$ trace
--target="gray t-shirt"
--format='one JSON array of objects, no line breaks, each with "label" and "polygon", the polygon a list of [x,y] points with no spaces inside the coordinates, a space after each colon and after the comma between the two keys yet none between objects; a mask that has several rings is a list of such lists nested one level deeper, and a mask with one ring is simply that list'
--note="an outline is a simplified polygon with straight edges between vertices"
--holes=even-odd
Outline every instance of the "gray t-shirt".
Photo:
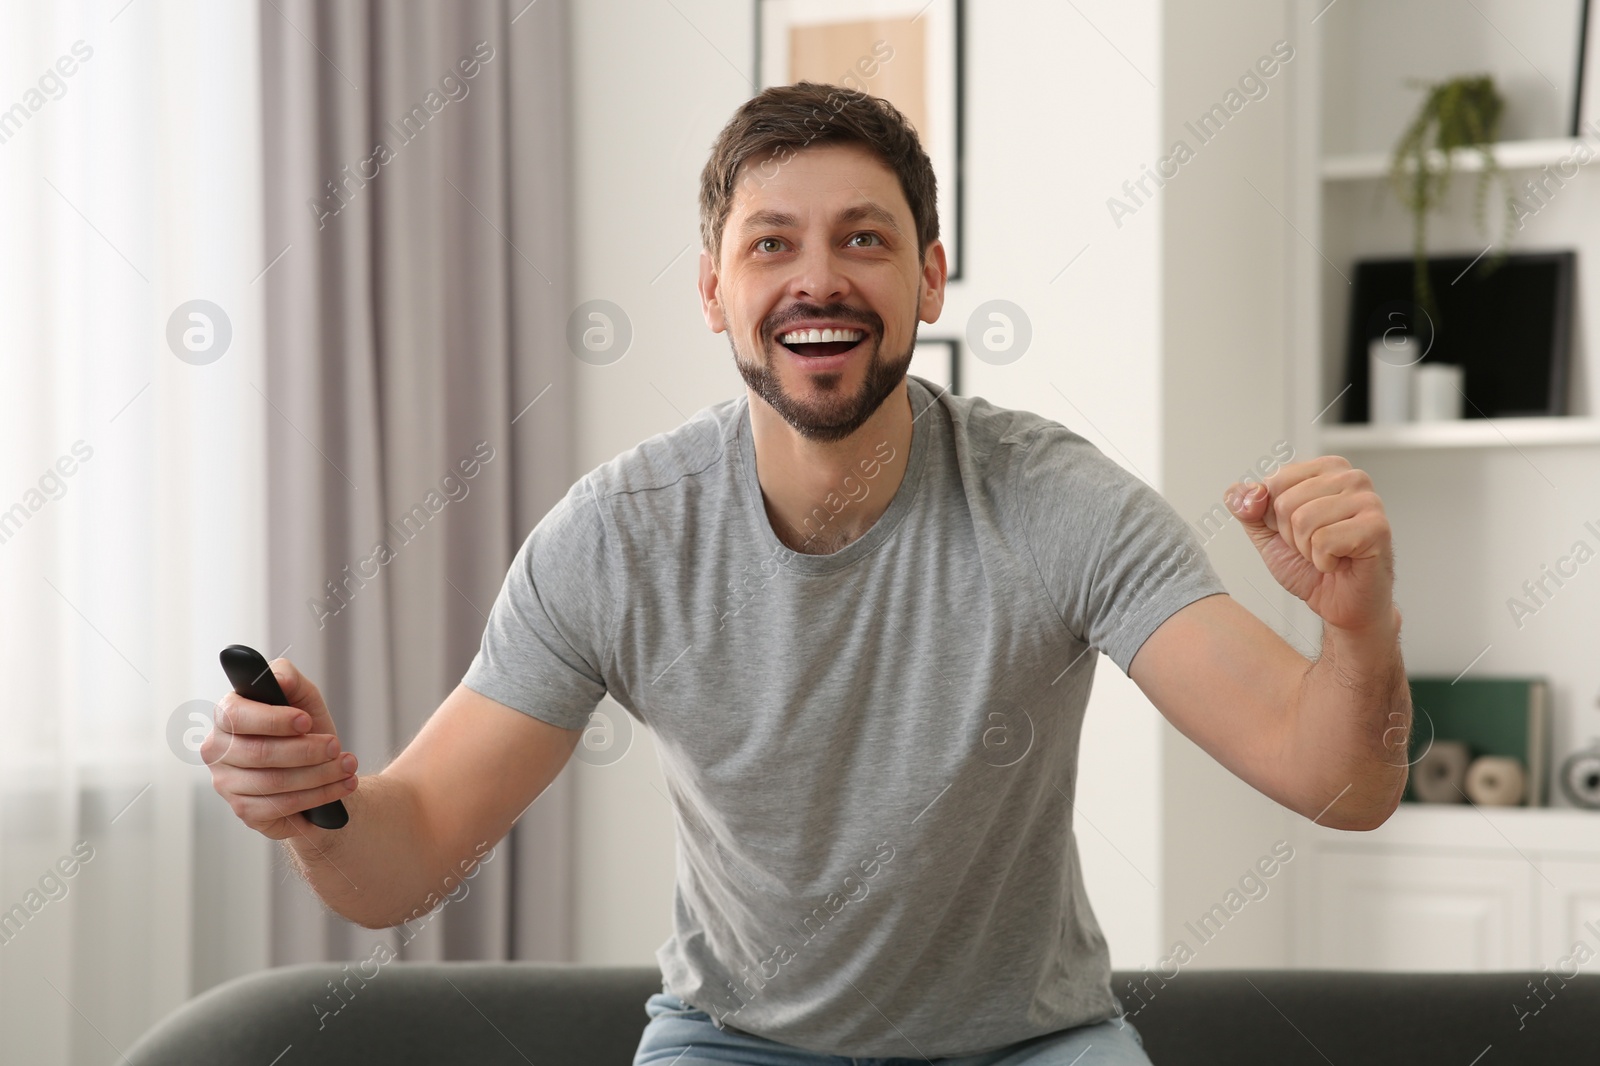
[{"label": "gray t-shirt", "polygon": [[[797,554],[775,537],[759,491],[746,395],[702,409],[681,427],[649,438],[582,477],[536,526],[516,554],[464,683],[481,694],[563,728],[582,728],[606,692],[654,734],[676,815],[677,855],[672,935],[656,952],[666,989],[730,1027],[817,1052],[855,1057],[946,1057],[979,1052],[1114,1015],[1107,947],[1084,890],[1072,825],[1080,729],[1100,649],[1125,671],[1148,634],[1182,606],[1225,590],[1195,534],[1162,497],[1064,425],[907,377],[914,426],[903,480],[887,509],[862,536],[829,555]],[[869,460],[814,512],[810,530],[825,540],[843,511],[877,489],[881,466]],[[886,440],[875,458],[898,461]]]}]

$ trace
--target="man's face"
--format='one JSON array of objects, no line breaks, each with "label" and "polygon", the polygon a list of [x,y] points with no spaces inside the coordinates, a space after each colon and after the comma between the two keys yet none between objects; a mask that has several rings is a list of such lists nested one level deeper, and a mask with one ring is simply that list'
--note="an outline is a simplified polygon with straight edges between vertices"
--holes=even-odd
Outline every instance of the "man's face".
[{"label": "man's face", "polygon": [[946,270],[942,244],[933,241],[920,267],[914,219],[895,174],[862,144],[833,144],[802,149],[777,167],[754,158],[742,166],[716,265],[702,252],[699,288],[708,324],[716,333],[726,330],[738,369],[748,386],[800,434],[817,442],[841,440],[861,427],[903,380],[912,356],[918,320],[935,322],[942,304]]}]

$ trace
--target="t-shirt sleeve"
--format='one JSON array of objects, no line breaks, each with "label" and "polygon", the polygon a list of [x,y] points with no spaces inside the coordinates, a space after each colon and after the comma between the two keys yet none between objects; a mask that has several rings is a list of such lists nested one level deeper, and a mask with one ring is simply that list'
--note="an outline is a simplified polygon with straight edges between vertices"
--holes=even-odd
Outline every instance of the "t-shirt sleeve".
[{"label": "t-shirt sleeve", "polygon": [[1227,591],[1193,529],[1157,491],[1113,461],[1086,439],[1063,426],[1051,422],[1030,433],[1015,486],[1024,520],[1024,531],[1047,592],[1068,629],[1082,641],[1106,653],[1125,674],[1142,643],[1167,618],[1194,600]]},{"label": "t-shirt sleeve", "polygon": [[612,631],[615,579],[609,540],[600,504],[587,479],[581,479],[537,524],[516,553],[489,615],[480,646],[462,680],[469,689],[539,719],[566,729],[582,729],[606,691],[602,672]]}]

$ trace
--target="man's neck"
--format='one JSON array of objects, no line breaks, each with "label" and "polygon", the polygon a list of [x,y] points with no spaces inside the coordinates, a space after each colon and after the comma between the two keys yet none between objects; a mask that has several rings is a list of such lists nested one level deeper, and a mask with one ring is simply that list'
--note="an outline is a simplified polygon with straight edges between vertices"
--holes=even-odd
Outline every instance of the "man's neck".
[{"label": "man's neck", "polygon": [[800,435],[763,401],[751,394],[749,405],[758,477],[769,521],[781,541],[794,550],[809,554],[830,554],[862,536],[888,508],[903,479],[911,446],[913,420],[906,381],[902,383],[848,439],[832,442],[815,442]]}]

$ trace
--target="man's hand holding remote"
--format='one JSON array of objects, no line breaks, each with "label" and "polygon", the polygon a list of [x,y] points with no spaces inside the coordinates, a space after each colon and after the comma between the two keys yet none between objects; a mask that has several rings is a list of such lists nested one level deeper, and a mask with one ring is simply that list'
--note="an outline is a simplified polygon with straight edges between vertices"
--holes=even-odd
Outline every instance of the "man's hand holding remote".
[{"label": "man's hand holding remote", "polygon": [[357,757],[343,750],[319,689],[285,658],[273,662],[273,673],[290,703],[285,707],[252,701],[231,691],[217,705],[213,729],[200,748],[201,757],[211,768],[213,786],[244,824],[270,838],[280,840],[324,832],[313,827],[300,812],[349,796],[357,788]]},{"label": "man's hand holding remote", "polygon": [[[582,731],[562,729],[458,685],[401,753],[379,772],[368,772],[357,787],[355,755],[340,748],[335,726],[319,689],[287,659],[269,663],[289,705],[259,703],[231,692],[218,703],[213,729],[200,748],[216,789],[245,825],[285,845],[289,859],[328,908],[365,928],[387,928],[429,911],[451,884],[472,869],[485,847],[503,838],[517,818],[556,777],[575,749]],[[338,799],[348,807],[348,824],[336,831],[317,827],[303,812]]]}]

